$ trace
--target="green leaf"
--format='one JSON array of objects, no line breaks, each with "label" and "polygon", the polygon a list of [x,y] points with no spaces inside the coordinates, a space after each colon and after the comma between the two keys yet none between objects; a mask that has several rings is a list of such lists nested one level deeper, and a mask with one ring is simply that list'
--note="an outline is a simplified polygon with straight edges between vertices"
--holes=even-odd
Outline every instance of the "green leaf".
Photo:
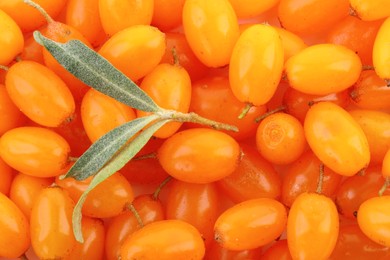
[{"label": "green leaf", "polygon": [[141,89],[132,81],[116,68],[108,61],[100,55],[78,40],[72,40],[66,43],[58,43],[42,35],[39,31],[34,31],[34,37],[37,42],[45,47],[62,66],[79,79],[86,84],[99,91],[119,101],[136,109],[149,112],[156,112],[160,110],[159,106]]},{"label": "green leaf", "polygon": [[103,136],[90,146],[90,148],[80,157],[66,174],[64,177],[72,177],[77,180],[83,180],[94,174],[100,170],[115,154],[127,141],[148,124],[159,118],[155,114],[150,116],[138,118],[115,128]]},{"label": "green leaf", "polygon": [[130,160],[135,156],[148,141],[157,130],[170,121],[169,119],[165,119],[157,122],[151,125],[139,134],[133,141],[128,144],[115,155],[95,176],[87,188],[81,196],[74,209],[72,217],[73,229],[74,234],[77,241],[83,244],[83,237],[81,229],[82,212],[81,214],[82,207],[90,191],[91,191],[98,185],[119,170]]}]

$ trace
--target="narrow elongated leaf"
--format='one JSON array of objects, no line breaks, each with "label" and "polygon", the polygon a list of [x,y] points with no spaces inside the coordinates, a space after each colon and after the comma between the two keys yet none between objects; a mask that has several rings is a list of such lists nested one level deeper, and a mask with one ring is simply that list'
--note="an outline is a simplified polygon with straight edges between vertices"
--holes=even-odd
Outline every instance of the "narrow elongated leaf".
[{"label": "narrow elongated leaf", "polygon": [[115,155],[95,176],[92,180],[88,187],[81,196],[74,209],[72,217],[73,229],[74,234],[77,241],[83,243],[83,237],[81,229],[82,212],[81,214],[82,207],[90,191],[91,191],[98,185],[124,166],[125,164],[135,156],[148,141],[157,130],[170,121],[171,120],[166,119],[157,122],[153,124],[140,133],[133,141],[128,144]]},{"label": "narrow elongated leaf", "polygon": [[34,31],[34,37],[37,42],[45,47],[62,66],[79,79],[86,84],[99,91],[125,104],[142,111],[155,112],[160,110],[157,104],[141,89],[132,81],[117,69],[113,65],[100,55],[78,40],[72,40],[66,43],[58,43],[42,35],[39,31]]},{"label": "narrow elongated leaf", "polygon": [[64,177],[72,177],[78,180],[83,180],[96,173],[108,162],[125,143],[145,126],[158,118],[155,114],[150,116],[138,118],[115,128],[103,136],[94,143],[91,146],[75,163]]}]

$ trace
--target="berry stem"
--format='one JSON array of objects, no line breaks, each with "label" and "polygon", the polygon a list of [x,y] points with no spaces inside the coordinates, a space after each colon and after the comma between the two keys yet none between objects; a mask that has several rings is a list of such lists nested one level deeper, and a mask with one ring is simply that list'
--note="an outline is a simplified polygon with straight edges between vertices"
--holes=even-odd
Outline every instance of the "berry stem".
[{"label": "berry stem", "polygon": [[256,124],[257,123],[264,119],[270,115],[271,115],[278,112],[283,111],[287,108],[283,105],[279,107],[278,107],[263,114],[255,119]]},{"label": "berry stem", "polygon": [[157,187],[152,196],[153,200],[158,200],[159,195],[162,189],[163,188],[173,179],[172,176],[168,176],[165,180],[162,181],[158,187]]},{"label": "berry stem", "polygon": [[321,194],[322,194],[323,183],[324,177],[324,165],[321,161],[319,168],[319,177],[317,185],[316,193]]},{"label": "berry stem", "polygon": [[137,221],[140,228],[143,228],[144,226],[144,224],[138,212],[134,206],[134,205],[130,203],[126,206],[134,215]]},{"label": "berry stem", "polygon": [[172,53],[174,64],[174,65],[179,66],[180,66],[179,58],[178,55],[177,51],[175,47],[173,47],[171,51]]},{"label": "berry stem", "polygon": [[6,71],[10,70],[9,69],[9,67],[2,65],[0,65],[0,69]]},{"label": "berry stem", "polygon": [[157,154],[156,152],[152,152],[150,153],[149,153],[135,157],[131,160],[134,161],[149,159],[155,159],[157,158]]},{"label": "berry stem", "polygon": [[379,191],[378,194],[380,196],[382,196],[387,189],[390,185],[390,177],[387,177],[386,176],[385,181],[383,185]]},{"label": "berry stem", "polygon": [[243,119],[247,114],[253,105],[250,103],[246,103],[246,104],[242,111],[238,117],[239,119]]},{"label": "berry stem", "polygon": [[48,24],[53,23],[54,23],[54,21],[49,15],[41,6],[34,2],[30,0],[24,0],[24,4],[25,3],[29,5],[39,11],[44,17]]}]

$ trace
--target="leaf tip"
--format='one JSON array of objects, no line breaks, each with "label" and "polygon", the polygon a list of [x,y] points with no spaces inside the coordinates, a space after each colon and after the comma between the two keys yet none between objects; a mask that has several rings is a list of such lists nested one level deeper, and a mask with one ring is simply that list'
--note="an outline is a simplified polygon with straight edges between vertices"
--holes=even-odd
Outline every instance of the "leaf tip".
[{"label": "leaf tip", "polygon": [[43,45],[43,35],[37,30],[33,32],[33,36],[35,40],[38,44]]}]

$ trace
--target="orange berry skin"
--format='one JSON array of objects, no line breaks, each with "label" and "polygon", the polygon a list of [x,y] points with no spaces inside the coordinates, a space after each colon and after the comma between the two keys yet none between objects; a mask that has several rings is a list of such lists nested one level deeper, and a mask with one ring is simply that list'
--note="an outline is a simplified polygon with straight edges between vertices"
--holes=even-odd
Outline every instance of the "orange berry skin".
[{"label": "orange berry skin", "polygon": [[19,54],[21,60],[29,60],[37,62],[41,64],[44,64],[43,52],[42,47],[39,43],[36,42],[32,34],[31,36],[25,37],[24,47],[23,50],[20,55]]},{"label": "orange berry skin", "polygon": [[0,54],[0,65],[8,65],[16,56],[22,52],[24,45],[24,40],[23,35],[19,27],[13,19],[5,12],[0,8],[0,31],[2,32],[0,35],[0,47],[3,51]]},{"label": "orange berry skin", "polygon": [[274,27],[278,33],[282,41],[282,43],[284,50],[284,59],[285,61],[292,56],[296,54],[307,47],[307,46],[303,40],[297,35],[285,29],[277,27]]},{"label": "orange berry skin", "polygon": [[63,258],[70,254],[76,243],[73,233],[72,226],[72,214],[74,207],[74,203],[66,191],[58,187],[50,187],[42,190],[36,199],[31,212],[30,222],[31,234],[31,243],[35,254],[41,259],[48,259]]},{"label": "orange berry skin", "polygon": [[90,259],[99,260],[104,259],[104,250],[105,230],[104,225],[102,220],[86,217],[84,216],[81,223],[82,227],[81,226],[84,242],[82,243],[76,242],[74,247],[69,255],[63,258],[64,260],[85,259]]},{"label": "orange berry skin", "polygon": [[[88,194],[82,209],[83,215],[96,218],[107,218],[117,216],[122,212],[125,205],[132,202],[134,198],[134,195],[132,187],[125,177],[118,172],[116,172],[101,183]],[[68,192],[70,196],[74,201],[78,201],[83,192],[86,190],[92,178],[90,177],[82,181],[78,181],[72,178],[68,178],[61,180],[57,177],[55,181],[57,185],[61,187]]]},{"label": "orange berry skin", "polygon": [[223,247],[230,250],[247,250],[256,248],[268,244],[280,236],[286,227],[287,217],[286,209],[281,203],[276,200],[265,198],[259,198],[245,201],[235,205],[224,212],[218,217],[214,227],[215,240]]},{"label": "orange berry skin", "polygon": [[263,105],[271,99],[275,92],[280,80],[284,62],[284,55],[283,44],[277,31],[271,26],[262,24],[258,24],[250,27],[243,32],[238,39],[235,45],[230,59],[229,70],[229,79],[232,90],[237,99],[242,102],[246,102],[256,106]]},{"label": "orange berry skin", "polygon": [[49,177],[56,176],[63,173],[68,163],[68,155],[70,151],[69,145],[66,140],[52,130],[38,127],[20,127],[7,131],[0,139],[0,156],[10,166],[20,172],[37,177]]},{"label": "orange berry skin", "polygon": [[165,171],[173,177],[182,181],[193,183],[209,183],[220,179],[232,173],[236,168],[239,161],[240,153],[240,148],[238,144],[233,138],[226,134],[213,129],[201,128],[195,128],[178,132],[166,140],[159,149],[157,157]]},{"label": "orange berry skin", "polygon": [[[190,111],[213,120],[236,126],[240,130],[237,132],[223,131],[237,140],[242,140],[254,136],[258,125],[254,120],[267,111],[265,105],[253,107],[247,113],[244,118],[240,119],[238,117],[242,111],[244,104],[235,97],[230,87],[229,79],[225,76],[209,76],[195,82],[192,86],[192,94],[190,107]],[[198,124],[187,123],[187,126],[194,127],[203,127]],[[223,113],[221,113],[221,108],[223,108]]]},{"label": "orange berry skin", "polygon": [[390,148],[385,154],[382,164],[382,175],[385,177],[390,177]]},{"label": "orange berry skin", "polygon": [[[106,229],[105,246],[105,255],[107,260],[117,260],[120,255],[120,248],[124,240],[133,233],[141,228],[138,223],[133,212],[126,209],[117,216],[111,219]],[[160,200],[156,200],[150,195],[139,195],[133,200],[132,204],[139,214],[144,225],[157,221],[165,219],[164,209]]]},{"label": "orange berry skin", "polygon": [[111,36],[120,31],[129,27],[136,25],[150,25],[152,20],[154,7],[154,0],[98,0],[99,12],[102,26],[107,35]]},{"label": "orange berry skin", "polygon": [[[9,0],[5,1],[0,1],[0,9],[1,9],[14,19],[23,32],[30,32],[42,26],[46,23],[45,19],[39,11],[27,4],[22,0]],[[54,18],[59,15],[61,11],[66,4],[66,0],[35,0],[34,2],[38,4],[48,13],[50,17]]]},{"label": "orange berry skin", "polygon": [[21,126],[25,123],[26,119],[22,112],[19,109],[13,102],[10,97],[4,85],[0,83],[0,113],[1,117],[0,126],[0,136],[6,132],[7,131],[12,129],[13,128]]},{"label": "orange berry skin", "polygon": [[349,0],[312,0],[308,1],[294,0],[281,0],[278,7],[278,18],[283,28],[294,33],[302,34],[306,34],[323,31],[329,28],[348,15],[349,7]]},{"label": "orange berry skin", "polygon": [[81,103],[81,110],[80,114],[85,131],[90,141],[94,142],[113,129],[136,118],[135,111],[130,107],[94,89],[90,89],[84,96]]},{"label": "orange berry skin", "polygon": [[388,47],[390,43],[390,38],[389,34],[390,30],[390,17],[384,21],[380,27],[375,39],[373,49],[373,63],[375,70],[379,77],[386,80],[390,78],[390,68],[389,64],[390,56],[390,51]]},{"label": "orange berry skin", "polygon": [[10,191],[11,185],[13,181],[14,177],[14,173],[13,169],[2,160],[0,156],[0,193],[2,193],[8,196]]},{"label": "orange berry skin", "polygon": [[[186,70],[179,65],[172,65],[165,63],[156,66],[142,81],[140,88],[146,92],[156,103],[156,104],[162,108],[170,110],[175,110],[180,112],[187,113],[189,109],[191,100],[191,80]],[[167,138],[175,133],[181,127],[182,123],[176,122],[172,122],[165,125],[154,133],[154,136],[158,138]],[[150,113],[138,110],[137,111],[137,117],[143,117],[149,115]]]},{"label": "orange berry skin", "polygon": [[281,260],[292,260],[291,254],[290,254],[286,238],[282,240],[279,240],[274,243],[271,247],[267,249],[263,255],[261,257],[262,260],[272,260],[276,259]]},{"label": "orange berry skin", "polygon": [[215,184],[211,183],[207,184],[195,184],[174,180],[169,187],[169,192],[165,204],[166,219],[176,219],[184,221],[194,226],[201,234],[207,248],[211,243],[213,239],[213,226],[219,214],[219,196]]},{"label": "orange berry skin", "polygon": [[304,124],[304,129],[307,142],[314,153],[325,165],[337,173],[346,176],[352,176],[369,164],[370,160],[370,154],[368,141],[362,129],[349,113],[337,105],[330,102],[321,102],[313,105],[307,113]]},{"label": "orange berry skin", "polygon": [[279,175],[270,163],[262,157],[254,147],[247,145],[241,144],[242,153],[240,161],[235,171],[231,174],[222,179],[217,182],[218,187],[236,203],[242,202],[250,199],[263,198],[267,198],[278,199],[281,192],[281,178]]},{"label": "orange berry skin", "polygon": [[30,228],[28,220],[21,211],[12,200],[10,200],[7,196],[0,192],[0,229],[1,233],[0,240],[0,257],[11,258],[18,258],[29,248],[30,244]]},{"label": "orange berry skin", "polygon": [[285,70],[289,84],[295,89],[304,93],[316,95],[327,95],[331,93],[343,91],[353,85],[358,79],[362,69],[362,64],[358,55],[351,50],[341,45],[329,44],[317,44],[308,47],[288,59],[285,64]]},{"label": "orange berry skin", "polygon": [[270,162],[276,164],[283,165],[291,163],[298,159],[302,154],[306,147],[306,143],[303,126],[295,117],[285,113],[276,113],[266,117],[266,118],[261,121],[257,129],[256,136],[256,145],[258,150],[263,157]]},{"label": "orange berry skin", "polygon": [[75,103],[72,94],[67,86],[53,71],[42,65],[33,61],[21,61],[11,66],[6,76],[6,88],[10,98],[15,104],[28,118],[41,125],[51,127],[57,127],[71,120],[75,110]]},{"label": "orange berry skin", "polygon": [[248,0],[243,1],[237,0],[229,0],[238,18],[249,18],[260,15],[261,14],[267,11],[273,7],[278,4],[279,0],[268,0],[264,1]]},{"label": "orange berry skin", "polygon": [[[143,77],[152,71],[155,66],[159,63],[165,51],[166,46],[164,34],[156,28],[148,25],[136,25],[125,29],[117,33],[104,43],[102,47],[100,48],[99,53],[132,80],[135,81]],[[145,57],[149,57],[146,60]]]},{"label": "orange berry skin", "polygon": [[183,27],[185,35],[190,46],[199,60],[209,67],[220,67],[228,64],[234,46],[239,36],[239,28],[237,18],[233,8],[228,0],[216,0],[212,1],[202,0],[188,0],[184,3],[182,18]]},{"label": "orange berry skin", "polygon": [[262,248],[258,248],[249,250],[229,250],[220,246],[215,240],[214,241],[211,246],[207,248],[206,253],[204,260],[217,260],[215,259],[222,260],[241,260],[256,259],[260,259],[261,251]]},{"label": "orange berry skin", "polygon": [[361,127],[367,139],[369,145],[370,151],[370,164],[381,164],[388,149],[390,149],[390,134],[387,132],[390,127],[390,115],[387,113],[379,111],[367,110],[353,110],[349,112],[349,113]]},{"label": "orange berry skin", "polygon": [[337,241],[339,229],[339,222],[337,209],[332,200],[325,196],[315,193],[303,193],[297,197],[290,210],[287,223],[287,239],[289,250],[293,259],[328,259],[332,252]]},{"label": "orange berry skin", "polygon": [[356,14],[358,18],[364,21],[373,21],[389,17],[390,15],[390,2],[387,0],[378,0],[374,1],[364,0],[349,0],[351,8]]},{"label": "orange berry skin", "polygon": [[22,173],[18,173],[14,178],[11,185],[9,197],[11,198],[29,220],[31,213],[33,205],[40,191],[50,186],[54,182],[54,178],[45,178],[32,176]]},{"label": "orange berry skin", "polygon": [[124,260],[137,259],[159,259],[163,260],[178,259],[187,259],[202,260],[205,253],[204,243],[200,234],[193,226],[183,221],[177,220],[165,220],[152,223],[135,232],[126,239],[122,245],[120,257]]},{"label": "orange berry skin", "polygon": [[167,31],[181,25],[182,19],[182,11],[184,6],[185,0],[154,0],[153,18],[151,24],[156,27],[163,31]]},{"label": "orange berry skin", "polygon": [[385,195],[383,196],[370,198],[362,203],[359,208],[357,217],[358,225],[365,235],[375,242],[379,244],[384,246],[389,247],[390,243],[390,209],[388,206],[390,202],[390,195]]},{"label": "orange berry skin", "polygon": [[98,46],[105,40],[106,36],[104,31],[100,20],[99,7],[98,1],[94,0],[68,0],[66,8],[66,24],[71,26],[77,30],[94,46]]}]

